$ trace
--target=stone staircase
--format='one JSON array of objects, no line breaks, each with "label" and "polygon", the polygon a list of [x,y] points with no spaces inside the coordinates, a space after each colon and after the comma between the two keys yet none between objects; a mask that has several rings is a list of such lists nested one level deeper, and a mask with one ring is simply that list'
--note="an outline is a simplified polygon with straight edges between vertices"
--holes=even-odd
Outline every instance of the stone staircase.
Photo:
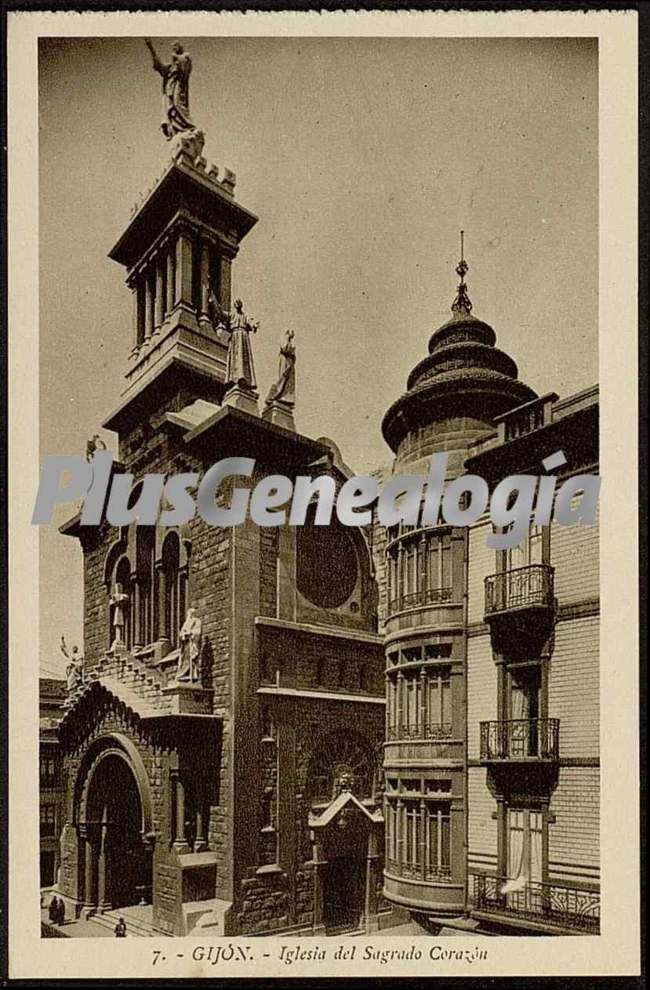
[{"label": "stone staircase", "polygon": [[155,708],[164,711],[168,706],[168,700],[162,692],[168,681],[167,675],[138,655],[126,652],[121,654],[113,655],[109,654],[102,665],[100,677],[111,677],[118,681],[126,688],[134,692],[138,697],[147,702]]},{"label": "stone staircase", "polygon": [[94,925],[109,930],[112,934],[120,918],[125,920],[127,937],[138,937],[153,938],[168,937],[165,933],[155,928],[152,921],[153,910],[151,905],[142,905],[110,910],[100,914],[92,915],[88,922]]}]

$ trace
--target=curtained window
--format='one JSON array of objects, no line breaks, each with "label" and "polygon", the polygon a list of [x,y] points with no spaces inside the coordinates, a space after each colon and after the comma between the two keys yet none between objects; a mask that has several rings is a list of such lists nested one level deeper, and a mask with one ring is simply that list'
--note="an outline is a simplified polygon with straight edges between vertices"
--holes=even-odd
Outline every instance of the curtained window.
[{"label": "curtained window", "polygon": [[508,809],[507,821],[508,831],[507,870],[509,879],[524,879],[534,882],[541,882],[543,878],[543,817],[541,811],[529,809]]}]

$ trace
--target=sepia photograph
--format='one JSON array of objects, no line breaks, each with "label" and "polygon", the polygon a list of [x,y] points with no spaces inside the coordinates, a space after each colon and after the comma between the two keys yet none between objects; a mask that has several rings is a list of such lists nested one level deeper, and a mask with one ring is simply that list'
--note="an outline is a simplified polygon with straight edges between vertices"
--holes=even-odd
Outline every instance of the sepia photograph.
[{"label": "sepia photograph", "polygon": [[[256,456],[256,475],[329,475],[338,487],[355,473],[427,474],[431,454],[448,453],[448,477],[477,472],[492,484],[508,475],[540,473],[542,459],[560,449],[568,460],[558,477],[598,471],[597,251],[597,44],[591,39],[411,40],[65,39],[39,43],[41,226],[41,453],[112,450],[112,470],[138,478],[147,472],[203,472],[224,456]],[[198,518],[183,526],[84,527],[68,502],[65,522],[43,533],[41,569],[41,872],[44,936],[318,933],[577,934],[599,931],[598,527],[535,525],[512,550],[488,550],[486,516],[471,526],[330,526],[210,528]]]},{"label": "sepia photograph", "polygon": [[[615,345],[603,345],[603,264],[602,162],[603,47],[597,31],[446,35],[371,31],[249,33],[153,19],[123,27],[119,15],[105,27],[39,31],[32,51],[37,119],[37,333],[30,359],[38,376],[34,488],[24,488],[39,573],[33,614],[39,687],[28,696],[40,786],[30,808],[39,843],[29,853],[41,893],[20,909],[39,930],[43,953],[68,951],[44,940],[129,938],[155,975],[215,975],[222,939],[234,939],[232,974],[272,972],[332,976],[345,958],[368,974],[409,975],[463,962],[465,975],[502,972],[489,954],[520,941],[579,960],[616,921],[610,887],[601,886],[613,793],[601,778],[602,750],[618,716],[601,711],[603,688],[620,658],[601,648],[603,580],[626,568],[604,549],[599,497],[605,442],[610,443]],[[166,971],[166,953],[199,967]],[[634,327],[625,325],[619,353],[631,354]]]}]

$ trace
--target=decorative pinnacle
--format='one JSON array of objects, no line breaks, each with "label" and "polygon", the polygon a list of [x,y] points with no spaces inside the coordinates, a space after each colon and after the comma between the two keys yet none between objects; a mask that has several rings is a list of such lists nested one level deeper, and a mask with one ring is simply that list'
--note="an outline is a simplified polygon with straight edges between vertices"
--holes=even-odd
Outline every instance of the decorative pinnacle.
[{"label": "decorative pinnacle", "polygon": [[460,248],[460,260],[455,270],[460,279],[456,296],[452,304],[451,309],[453,313],[458,314],[464,313],[470,315],[472,308],[472,304],[469,298],[467,290],[467,286],[464,280],[469,268],[464,258],[464,231],[460,230]]}]

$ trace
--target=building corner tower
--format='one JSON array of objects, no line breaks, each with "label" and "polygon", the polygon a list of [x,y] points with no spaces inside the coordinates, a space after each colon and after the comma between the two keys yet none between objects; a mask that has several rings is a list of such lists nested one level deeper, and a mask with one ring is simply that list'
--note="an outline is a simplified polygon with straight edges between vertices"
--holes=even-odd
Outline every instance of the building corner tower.
[{"label": "building corner tower", "polygon": [[[386,847],[384,895],[393,904],[409,909],[424,924],[464,913],[466,902],[467,739],[466,706],[467,616],[467,529],[441,524],[429,527],[395,526],[386,531],[385,579],[382,586],[386,663],[385,825]],[[493,328],[473,315],[465,278],[469,267],[462,256],[456,271],[460,279],[451,318],[431,335],[427,355],[409,374],[406,391],[388,410],[382,422],[383,435],[394,453],[394,474],[428,474],[429,457],[442,452],[448,454],[447,481],[464,473],[471,446],[494,431],[494,418],[536,398],[535,392],[517,378],[516,362],[495,346],[496,336]]]}]

